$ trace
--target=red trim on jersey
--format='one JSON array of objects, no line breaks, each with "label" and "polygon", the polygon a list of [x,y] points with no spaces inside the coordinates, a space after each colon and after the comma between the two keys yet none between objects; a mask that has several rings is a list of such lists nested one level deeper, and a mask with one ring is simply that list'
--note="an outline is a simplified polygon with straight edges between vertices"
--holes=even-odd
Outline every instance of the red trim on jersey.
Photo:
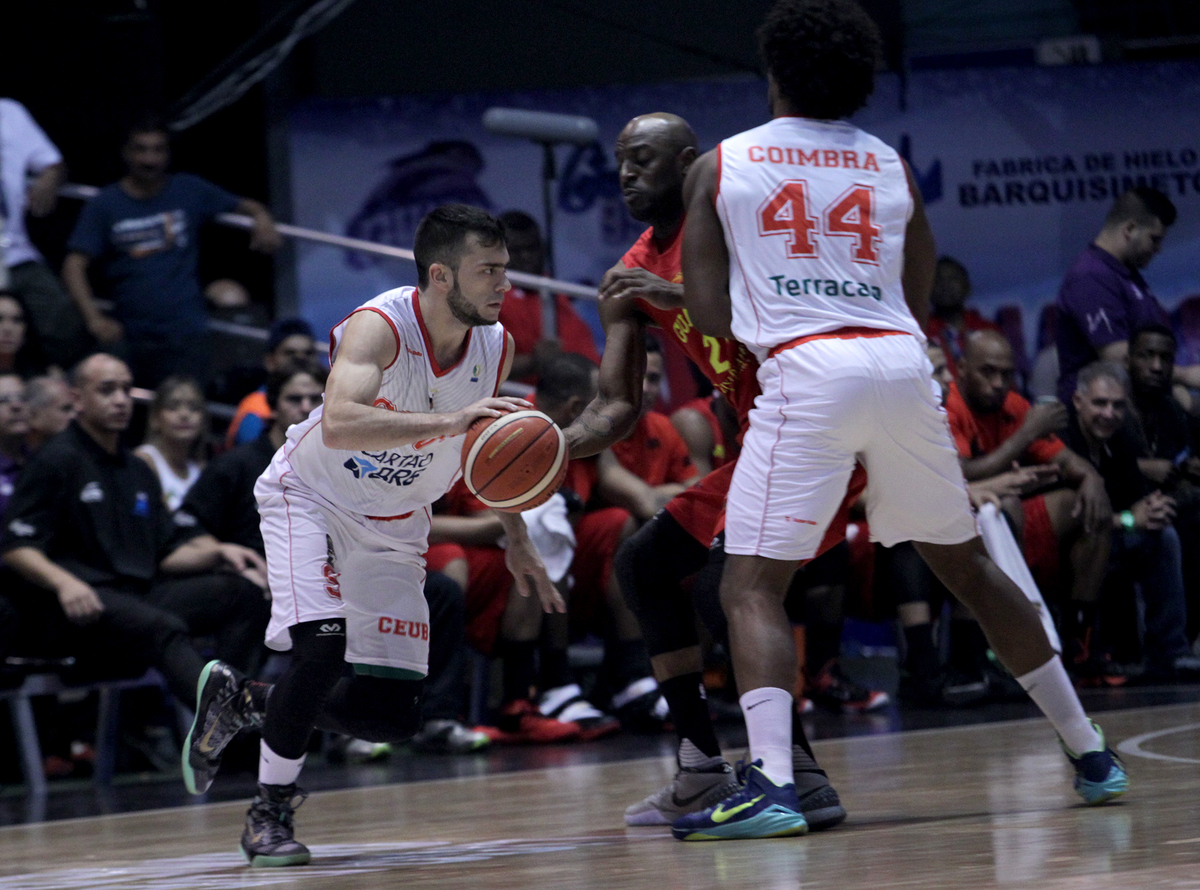
[{"label": "red trim on jersey", "polygon": [[366,515],[365,518],[370,520],[383,521],[391,521],[407,519],[413,515],[415,511],[409,511],[409,512],[402,514],[390,516],[380,516]]},{"label": "red trim on jersey", "polygon": [[294,572],[295,562],[292,544],[293,538],[291,516],[291,505],[287,497],[287,490],[282,481],[291,471],[287,471],[280,476],[280,485],[281,495],[285,504],[285,514],[288,531],[289,569],[289,575],[291,582],[291,592],[293,600],[295,623],[299,625],[300,619],[298,605],[298,598],[296,594],[296,585]]},{"label": "red trim on jersey", "polygon": [[505,367],[509,350],[509,342],[510,338],[509,334],[505,332],[502,339],[502,351],[499,364],[497,371],[496,382],[493,393],[493,397],[497,396],[500,387],[504,381],[502,377]]},{"label": "red trim on jersey", "polygon": [[392,331],[396,341],[396,353],[392,360],[385,366],[384,370],[389,369],[397,361],[400,354],[402,345],[399,333],[393,321],[381,310],[376,307],[358,307],[346,316],[331,329],[330,334],[329,360],[332,365],[335,346],[334,331],[348,322],[353,315],[363,311],[375,312],[386,321]]},{"label": "red trim on jersey", "polygon": [[746,276],[746,268],[738,256],[737,243],[733,236],[732,229],[727,233],[726,242],[731,257],[737,260],[737,266],[740,273],[749,298],[748,302],[754,314],[757,336],[761,338],[762,332],[762,321],[759,315],[758,307],[752,295],[753,291]]},{"label": "red trim on jersey", "polygon": [[838,339],[843,340],[865,338],[875,338],[889,336],[906,335],[906,332],[888,329],[878,329],[863,327],[846,327],[832,331],[799,337],[781,344],[768,351],[768,357],[774,357],[781,352],[802,344],[813,341],[827,339]]},{"label": "red trim on jersey", "polygon": [[434,352],[433,345],[421,312],[419,298],[419,291],[414,295],[413,302],[415,316],[425,344],[429,364],[436,377],[442,377],[454,370],[463,360],[469,351],[472,333],[472,329],[468,328],[467,334],[461,353],[454,363],[446,369],[442,369],[438,363]]}]

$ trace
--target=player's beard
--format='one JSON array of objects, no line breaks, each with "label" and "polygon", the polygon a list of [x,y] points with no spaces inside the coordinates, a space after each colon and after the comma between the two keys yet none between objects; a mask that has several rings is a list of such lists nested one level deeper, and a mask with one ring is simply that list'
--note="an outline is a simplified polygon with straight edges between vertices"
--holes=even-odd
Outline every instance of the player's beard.
[{"label": "player's beard", "polygon": [[481,316],[478,311],[463,295],[456,280],[447,295],[447,305],[456,320],[468,326],[488,326],[497,323]]}]

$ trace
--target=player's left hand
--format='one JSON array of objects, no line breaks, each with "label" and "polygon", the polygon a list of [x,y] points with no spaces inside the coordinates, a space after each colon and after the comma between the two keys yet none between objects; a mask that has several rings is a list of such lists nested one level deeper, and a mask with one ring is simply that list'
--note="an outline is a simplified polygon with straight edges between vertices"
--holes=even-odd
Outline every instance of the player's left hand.
[{"label": "player's left hand", "polygon": [[683,286],[666,280],[644,269],[635,268],[631,269],[611,269],[603,276],[599,289],[600,301],[623,299],[642,299],[653,306],[663,309],[677,309],[683,306]]},{"label": "player's left hand", "polygon": [[250,248],[255,251],[266,254],[272,254],[282,246],[283,238],[273,220],[256,218],[250,232]]},{"label": "player's left hand", "polygon": [[550,580],[540,557],[527,537],[514,540],[511,535],[506,552],[506,564],[513,577],[518,593],[526,598],[536,593],[544,612],[549,613],[557,612],[566,613],[566,605],[560,593]]}]

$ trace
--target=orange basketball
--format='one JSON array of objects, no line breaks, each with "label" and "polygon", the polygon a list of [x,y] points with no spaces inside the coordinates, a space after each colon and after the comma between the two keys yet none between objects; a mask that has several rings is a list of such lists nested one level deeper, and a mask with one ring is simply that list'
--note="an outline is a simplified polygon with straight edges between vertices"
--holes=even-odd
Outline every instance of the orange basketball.
[{"label": "orange basketball", "polygon": [[567,445],[562,432],[548,416],[536,410],[522,410],[508,413],[496,418],[484,417],[478,419],[468,429],[462,452],[462,470],[467,487],[486,505],[503,512],[520,512],[541,505],[556,492],[565,477],[568,464]]}]

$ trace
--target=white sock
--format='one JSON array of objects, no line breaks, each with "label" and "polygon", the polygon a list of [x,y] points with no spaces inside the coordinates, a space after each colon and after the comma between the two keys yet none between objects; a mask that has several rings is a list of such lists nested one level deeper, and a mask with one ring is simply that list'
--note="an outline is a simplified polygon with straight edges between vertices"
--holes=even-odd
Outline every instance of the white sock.
[{"label": "white sock", "polygon": [[793,784],[794,780],[792,753],[791,723],[794,704],[793,697],[788,691],[774,687],[763,687],[751,690],[740,697],[739,701],[747,727],[751,761],[763,760],[762,771],[777,785]]},{"label": "white sock", "polygon": [[306,754],[297,759],[290,759],[282,757],[272,750],[265,741],[260,741],[260,758],[258,779],[261,784],[274,785],[290,785],[296,783],[305,762]]},{"label": "white sock", "polygon": [[1028,673],[1016,678],[1018,682],[1049,720],[1066,746],[1074,755],[1103,749],[1103,739],[1084,711],[1059,657],[1055,655],[1048,662]]}]

